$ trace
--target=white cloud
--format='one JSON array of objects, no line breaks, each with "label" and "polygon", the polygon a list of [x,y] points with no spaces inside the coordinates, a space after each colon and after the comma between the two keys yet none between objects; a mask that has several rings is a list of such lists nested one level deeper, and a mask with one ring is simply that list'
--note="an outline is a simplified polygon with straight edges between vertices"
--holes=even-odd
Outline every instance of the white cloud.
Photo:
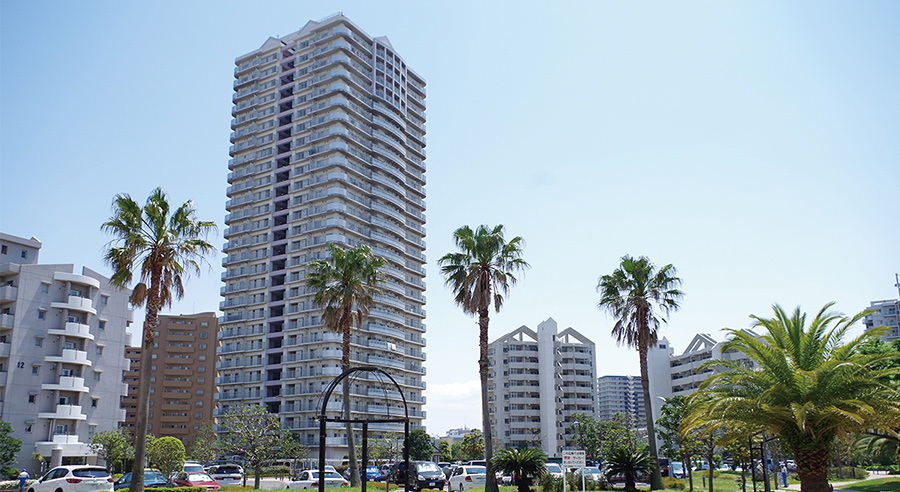
[{"label": "white cloud", "polygon": [[425,407],[427,414],[425,423],[429,434],[445,435],[449,429],[465,427],[472,428],[482,428],[481,399],[481,386],[478,379],[461,383],[429,384],[428,389],[423,392],[428,401]]}]

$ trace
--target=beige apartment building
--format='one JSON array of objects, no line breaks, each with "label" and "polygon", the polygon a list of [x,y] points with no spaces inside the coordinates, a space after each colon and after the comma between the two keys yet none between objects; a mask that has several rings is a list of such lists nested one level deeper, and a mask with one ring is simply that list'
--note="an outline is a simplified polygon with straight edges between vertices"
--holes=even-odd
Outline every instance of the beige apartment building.
[{"label": "beige apartment building", "polygon": [[[188,315],[160,315],[152,357],[150,401],[148,420],[148,432],[158,437],[177,437],[189,449],[194,440],[195,431],[204,423],[211,420],[215,409],[214,402],[216,373],[215,369],[218,325],[216,313],[208,312]],[[124,373],[124,379],[128,386],[128,393],[122,400],[121,405],[126,411],[126,418],[123,426],[133,430],[136,421],[138,386],[142,348],[130,346],[126,351],[126,356],[131,362],[130,369]]]},{"label": "beige apartment building", "polygon": [[[326,258],[328,242],[346,246],[367,245],[387,262],[384,283],[364,326],[354,332],[351,342],[351,364],[381,367],[399,382],[408,403],[412,429],[423,426],[425,335],[425,81],[408,66],[386,37],[372,37],[344,16],[339,14],[307,23],[295,33],[266,40],[261,47],[235,59],[232,127],[227,196],[220,331],[218,413],[245,404],[259,404],[279,415],[285,425],[316,453],[319,446],[318,412],[323,388],[341,372],[341,336],[326,329],[305,281],[310,261]],[[374,379],[353,383],[353,418],[403,416],[402,400],[396,391],[386,391]],[[336,423],[326,434],[326,459],[339,461],[347,452],[344,428]],[[403,424],[380,423],[369,426],[373,438],[386,431],[402,431]],[[337,394],[332,405],[341,407]]]}]

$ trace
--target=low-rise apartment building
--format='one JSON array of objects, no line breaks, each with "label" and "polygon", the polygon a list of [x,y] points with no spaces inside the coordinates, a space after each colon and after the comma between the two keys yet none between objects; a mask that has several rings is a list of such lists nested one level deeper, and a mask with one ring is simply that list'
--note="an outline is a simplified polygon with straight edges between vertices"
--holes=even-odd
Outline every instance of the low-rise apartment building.
[{"label": "low-rise apartment building", "polygon": [[489,344],[490,367],[488,384],[489,400],[493,437],[498,446],[515,447],[542,447],[548,457],[560,457],[572,436],[569,432],[573,414],[582,413],[596,417],[596,352],[594,343],[571,327],[557,333],[557,322],[550,318],[539,324],[536,332],[524,325]]},{"label": "low-rise apartment building", "polygon": [[111,287],[108,278],[86,267],[77,273],[72,264],[39,264],[41,242],[35,238],[27,239],[0,232],[0,418],[13,426],[12,437],[22,440],[22,448],[16,456],[16,466],[38,471],[45,467],[82,461],[97,462],[97,457],[89,445],[93,434],[114,429],[126,417],[117,404],[126,391],[120,377],[128,365],[123,353],[131,335],[125,332],[134,317],[128,303],[130,291]]}]

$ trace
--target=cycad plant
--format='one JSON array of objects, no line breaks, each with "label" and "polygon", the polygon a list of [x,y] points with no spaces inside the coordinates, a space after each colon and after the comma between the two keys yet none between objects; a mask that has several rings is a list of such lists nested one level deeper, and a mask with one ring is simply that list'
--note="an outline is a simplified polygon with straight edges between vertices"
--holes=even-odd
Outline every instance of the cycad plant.
[{"label": "cycad plant", "polygon": [[638,477],[649,475],[656,468],[655,461],[649,453],[646,447],[636,448],[629,446],[623,446],[616,449],[607,457],[605,465],[605,471],[608,481],[617,476],[623,476],[625,481],[625,492],[633,492],[636,490],[636,482]]},{"label": "cycad plant", "polygon": [[755,327],[767,329],[767,333],[759,337],[748,331],[729,330],[733,338],[723,347],[723,351],[736,350],[748,355],[753,364],[722,360],[706,364],[721,370],[704,382],[700,391],[691,397],[686,429],[725,429],[738,426],[775,435],[794,452],[802,490],[806,492],[826,492],[830,490],[827,478],[829,451],[835,438],[848,432],[896,428],[900,423],[900,393],[887,382],[900,370],[889,363],[897,357],[896,353],[863,354],[859,350],[861,344],[880,335],[880,330],[869,330],[845,344],[844,339],[849,328],[865,316],[866,311],[849,317],[831,311],[832,302],[822,308],[807,325],[807,315],[796,308],[791,315],[775,304],[773,318],[753,317]]},{"label": "cycad plant", "polygon": [[[541,449],[533,448],[520,449],[512,448],[505,448],[492,457],[493,470],[500,471],[510,474],[514,479],[519,492],[528,492],[534,477],[540,476],[546,472],[546,468],[545,463],[547,458]],[[487,480],[491,480],[490,475]]]}]

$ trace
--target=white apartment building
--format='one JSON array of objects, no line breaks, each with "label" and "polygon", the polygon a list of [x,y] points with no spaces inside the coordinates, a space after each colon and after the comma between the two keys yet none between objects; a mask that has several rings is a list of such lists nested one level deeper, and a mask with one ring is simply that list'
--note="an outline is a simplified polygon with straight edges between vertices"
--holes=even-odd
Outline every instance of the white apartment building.
[{"label": "white apartment building", "polygon": [[[309,261],[325,258],[326,244],[367,245],[387,261],[386,280],[364,327],[352,335],[352,364],[376,366],[392,374],[403,388],[414,429],[424,420],[425,305],[425,80],[409,68],[385,37],[371,37],[340,13],[319,21],[311,21],[298,31],[280,38],[269,38],[260,48],[236,59],[226,224],[220,329],[218,413],[243,403],[262,403],[317,452],[319,428],[315,418],[323,388],[341,372],[341,336],[326,330],[305,282]],[[403,416],[400,395],[364,381],[353,385],[355,415]],[[341,459],[346,452],[346,437],[338,424],[327,433],[327,459]],[[402,424],[377,424],[369,427],[372,431],[402,430]],[[334,405],[342,405],[336,392]]]},{"label": "white apartment building", "polygon": [[[663,399],[676,395],[686,396],[695,392],[702,382],[715,372],[711,367],[701,371],[700,365],[712,360],[741,360],[753,366],[752,360],[742,353],[735,350],[722,351],[726,341],[718,342],[708,334],[697,334],[682,354],[676,355],[673,347],[665,336],[657,341],[657,345],[648,351],[649,390],[651,398],[652,416],[654,422],[660,418]],[[750,329],[744,330],[754,336],[759,336]]]},{"label": "white apartment building", "polygon": [[605,375],[598,379],[598,418],[602,420],[611,420],[617,412],[631,415],[639,426],[645,427],[645,408],[640,376]]},{"label": "white apartment building", "polygon": [[864,324],[867,330],[872,328],[883,327],[887,328],[880,339],[885,342],[891,342],[900,337],[900,299],[890,299],[892,300],[871,301],[869,309],[875,312],[865,317]]},{"label": "white apartment building", "polygon": [[536,332],[524,325],[489,344],[490,367],[488,384],[492,434],[498,447],[534,447],[539,443],[548,457],[560,457],[572,435],[568,433],[575,413],[583,413],[596,418],[596,345],[571,327],[558,333],[556,321],[550,318],[538,325]]},{"label": "white apartment building", "polygon": [[[128,305],[129,290],[119,290],[110,286],[109,279],[87,268],[76,274],[72,264],[41,265],[38,261],[41,242],[34,238],[28,239],[0,233],[0,418],[13,426],[12,436],[23,441],[14,466],[29,468],[34,474],[44,466],[97,461],[89,445],[93,433],[114,430],[125,418],[125,410],[119,408],[119,399],[127,393],[121,375],[126,368],[125,347],[131,342],[125,328],[132,322],[133,314]],[[41,463],[34,460],[35,453],[41,453]]]}]

